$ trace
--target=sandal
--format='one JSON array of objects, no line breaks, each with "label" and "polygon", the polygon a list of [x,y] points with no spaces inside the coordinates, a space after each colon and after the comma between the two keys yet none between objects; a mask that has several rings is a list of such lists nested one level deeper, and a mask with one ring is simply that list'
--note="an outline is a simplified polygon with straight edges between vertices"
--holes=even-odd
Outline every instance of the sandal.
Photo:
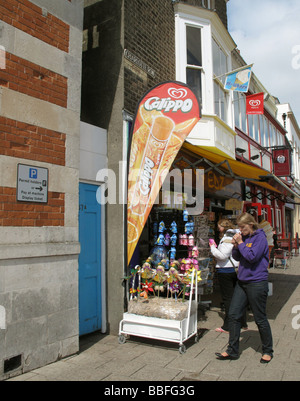
[{"label": "sandal", "polygon": [[224,330],[220,327],[221,328],[216,328],[215,331],[217,332],[229,334],[229,332]]},{"label": "sandal", "polygon": [[[272,355],[264,354],[260,360],[260,363],[264,364],[268,364],[273,358],[273,356]],[[266,359],[262,358],[265,356],[270,357],[270,359]]]}]

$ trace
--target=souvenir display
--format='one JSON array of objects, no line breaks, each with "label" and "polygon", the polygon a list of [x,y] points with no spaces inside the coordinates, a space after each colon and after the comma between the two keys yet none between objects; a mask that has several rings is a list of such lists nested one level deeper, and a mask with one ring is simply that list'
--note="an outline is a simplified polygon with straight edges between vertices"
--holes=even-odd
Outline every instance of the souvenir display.
[{"label": "souvenir display", "polygon": [[171,245],[170,244],[170,234],[168,233],[166,233],[164,241],[164,245],[167,246]]},{"label": "souvenir display", "polygon": [[188,221],[188,211],[185,209],[183,212],[183,221],[186,222]]},{"label": "souvenir display", "polygon": [[[157,220],[152,222],[152,237],[155,241],[155,245],[150,252],[150,256],[144,261],[141,266],[136,266],[132,274],[135,278],[130,280],[130,301],[137,301],[141,299],[148,302],[155,297],[179,299],[185,298],[186,294],[190,294],[190,287],[189,278],[193,271],[197,271],[197,282],[206,281],[207,275],[207,264],[210,259],[201,257],[199,247],[196,245],[198,232],[196,231],[194,237],[195,224],[193,219],[185,209],[176,220],[173,214],[169,215],[165,214],[162,219],[157,215]],[[197,221],[196,228],[199,228],[199,221]],[[138,274],[139,280],[135,279]]]},{"label": "souvenir display", "polygon": [[173,221],[170,228],[173,233],[176,234],[177,232],[177,225],[175,221]]},{"label": "souvenir display", "polygon": [[159,224],[159,228],[158,229],[159,233],[163,233],[165,230],[165,224],[162,220]]},{"label": "souvenir display", "polygon": [[177,235],[175,234],[174,233],[171,237],[171,246],[175,247],[177,242]]},{"label": "souvenir display", "polygon": [[[208,287],[208,294],[212,289],[212,282],[208,266],[211,260],[205,253],[208,246],[208,236],[212,234],[206,219],[199,220],[190,215],[184,210],[180,213],[154,213],[149,232],[149,242],[154,244],[149,256],[141,264],[132,269],[129,279],[129,287],[130,298],[128,304],[128,311],[121,323],[120,337],[123,343],[125,334],[141,335],[147,337],[163,339],[173,341],[174,327],[178,327],[179,332],[186,325],[192,324],[192,333],[188,332],[184,328],[184,333],[180,334],[178,341],[182,341],[197,333],[197,317],[199,288]],[[180,353],[185,347],[180,344]],[[201,290],[202,295],[207,290]]]}]

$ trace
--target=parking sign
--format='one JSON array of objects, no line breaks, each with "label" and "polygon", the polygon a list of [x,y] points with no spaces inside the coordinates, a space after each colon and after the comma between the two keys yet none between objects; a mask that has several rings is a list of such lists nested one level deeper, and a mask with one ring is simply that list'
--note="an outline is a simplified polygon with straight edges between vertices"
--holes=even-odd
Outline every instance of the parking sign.
[{"label": "parking sign", "polygon": [[18,164],[17,189],[17,201],[29,202],[42,203],[48,203],[48,169],[46,168]]}]

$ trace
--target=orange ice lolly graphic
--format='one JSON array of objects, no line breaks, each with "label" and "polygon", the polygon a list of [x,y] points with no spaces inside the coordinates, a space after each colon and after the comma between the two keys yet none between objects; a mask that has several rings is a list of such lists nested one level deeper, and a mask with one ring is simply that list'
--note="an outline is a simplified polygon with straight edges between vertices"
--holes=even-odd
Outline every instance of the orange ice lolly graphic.
[{"label": "orange ice lolly graphic", "polygon": [[152,207],[150,200],[152,197],[155,199],[159,190],[160,186],[154,183],[159,183],[158,170],[159,166],[164,155],[173,129],[175,125],[171,119],[162,115],[158,115],[153,119],[144,150],[142,159],[136,156],[132,164],[128,184],[128,219],[127,223],[128,237],[128,261],[130,261],[139,238]]},{"label": "orange ice lolly graphic", "polygon": [[145,216],[146,211],[151,195],[156,197],[157,193],[153,195],[153,189],[157,187],[155,183],[158,178],[158,170],[165,153],[173,129],[175,125],[173,121],[169,118],[164,116],[156,116],[153,120],[152,126],[148,137],[136,182],[133,182],[134,188],[131,198],[132,203],[130,207],[133,215]]},{"label": "orange ice lolly graphic", "polygon": [[198,119],[194,118],[186,121],[175,126],[170,137],[167,148],[164,155],[164,158],[160,164],[158,174],[159,178],[154,185],[158,187],[153,190],[150,199],[150,204],[154,204],[158,192],[171,168],[171,166],[178,152],[186,138],[188,134],[197,123]]}]

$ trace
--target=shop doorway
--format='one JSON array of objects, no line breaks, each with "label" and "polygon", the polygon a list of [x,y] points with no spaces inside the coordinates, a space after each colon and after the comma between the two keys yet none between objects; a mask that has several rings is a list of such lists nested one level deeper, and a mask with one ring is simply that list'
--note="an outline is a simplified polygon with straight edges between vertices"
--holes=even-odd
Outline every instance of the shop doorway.
[{"label": "shop doorway", "polygon": [[79,239],[81,247],[81,251],[79,257],[79,335],[87,334],[101,329],[102,315],[101,278],[101,206],[97,201],[96,196],[98,186],[84,183],[80,183],[79,190]]}]

